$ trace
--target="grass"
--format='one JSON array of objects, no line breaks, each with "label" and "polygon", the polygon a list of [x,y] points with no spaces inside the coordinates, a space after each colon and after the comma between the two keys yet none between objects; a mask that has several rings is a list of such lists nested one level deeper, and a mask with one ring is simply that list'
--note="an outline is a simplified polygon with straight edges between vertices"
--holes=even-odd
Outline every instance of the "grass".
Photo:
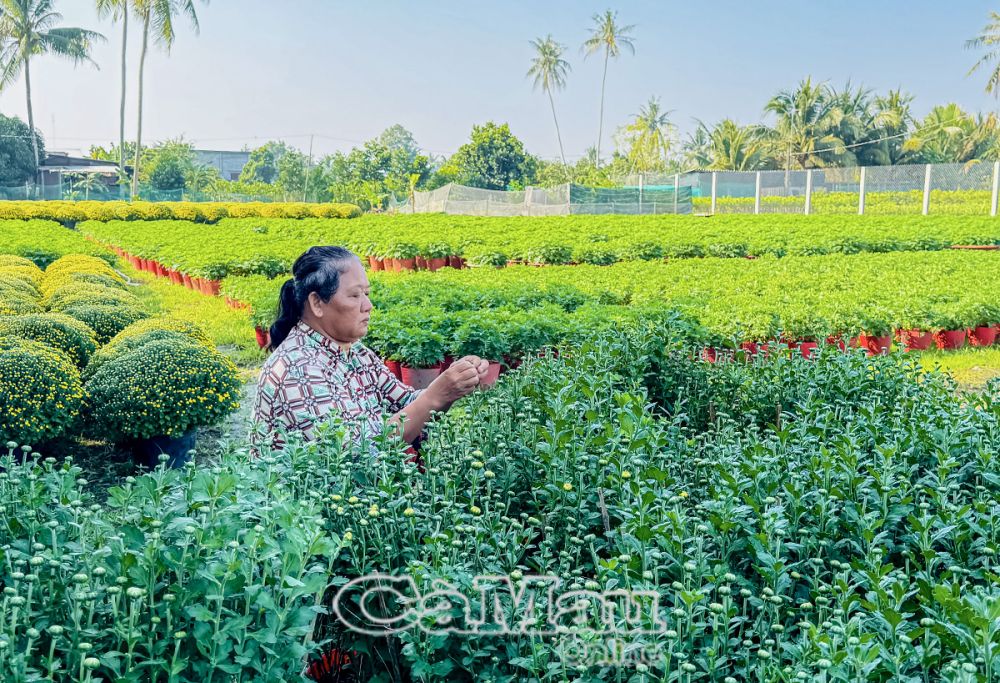
[{"label": "grass", "polygon": [[989,349],[973,348],[967,348],[955,351],[930,351],[922,353],[920,360],[925,368],[930,369],[937,367],[951,374],[964,390],[978,390],[983,388],[989,380],[1000,377],[1000,347],[995,346]]},{"label": "grass", "polygon": [[143,301],[148,310],[195,323],[202,327],[220,350],[225,353],[243,370],[246,379],[260,366],[265,356],[256,343],[252,324],[248,311],[232,309],[222,298],[205,295],[171,283],[167,280],[136,269],[129,264],[121,262],[118,268],[132,280],[141,282],[146,286],[138,288],[136,293]]}]

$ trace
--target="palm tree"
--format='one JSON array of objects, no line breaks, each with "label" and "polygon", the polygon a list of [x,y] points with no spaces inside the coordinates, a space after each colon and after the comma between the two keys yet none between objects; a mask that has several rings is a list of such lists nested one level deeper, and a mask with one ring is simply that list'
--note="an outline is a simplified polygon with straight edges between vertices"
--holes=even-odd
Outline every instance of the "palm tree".
[{"label": "palm tree", "polygon": [[784,156],[785,188],[787,193],[790,183],[790,171],[794,168],[807,169],[827,166],[827,155],[835,157],[843,155],[847,150],[842,140],[833,132],[838,116],[836,103],[830,95],[829,89],[823,84],[813,85],[811,78],[807,78],[793,91],[781,91],[767,103],[765,110],[778,116],[774,137],[774,155],[779,158]]},{"label": "palm tree", "polygon": [[31,92],[30,61],[32,57],[53,54],[71,59],[76,63],[91,62],[90,52],[93,41],[105,39],[101,34],[80,28],[54,27],[63,17],[53,10],[53,0],[0,0],[0,86],[0,90],[8,86],[17,79],[23,69],[25,80],[28,122],[31,133],[36,168],[40,162],[37,137],[35,131]]},{"label": "palm tree", "polygon": [[561,57],[565,47],[554,41],[550,33],[545,39],[536,39],[530,43],[535,50],[535,56],[527,73],[528,77],[533,77],[533,87],[541,87],[548,95],[555,125],[562,163],[566,166],[566,161],[552,93],[553,89],[561,89],[565,87],[567,75],[570,69],[569,63]]},{"label": "palm tree", "polygon": [[891,165],[899,163],[903,158],[903,139],[913,122],[910,106],[914,97],[897,89],[889,91],[886,96],[875,96],[873,103],[873,115],[871,123],[877,142],[867,147],[864,154],[859,156],[868,164]]},{"label": "palm tree", "polygon": [[616,23],[616,12],[607,9],[604,14],[595,14],[592,18],[594,25],[591,31],[591,36],[584,42],[583,47],[586,57],[604,51],[604,63],[601,93],[599,132],[597,143],[597,166],[600,166],[600,148],[603,131],[603,116],[605,96],[605,88],[608,62],[611,57],[617,58],[621,53],[623,48],[635,54],[634,39],[630,34],[634,30],[634,25],[621,26]]},{"label": "palm tree", "polygon": [[989,20],[978,36],[966,41],[965,45],[967,49],[974,49],[987,48],[987,52],[977,61],[969,71],[967,75],[971,75],[981,67],[990,64],[996,64],[991,71],[985,88],[986,92],[996,95],[1000,95],[1000,46],[1000,13],[992,10],[989,14]]},{"label": "palm tree", "polygon": [[120,20],[122,21],[121,77],[119,155],[118,161],[120,170],[125,171],[125,118],[127,74],[127,48],[129,12],[132,4],[131,0],[96,0],[99,16],[104,17],[110,16],[114,21]]},{"label": "palm tree", "polygon": [[142,46],[140,55],[138,89],[138,113],[136,143],[131,192],[133,199],[137,192],[140,160],[143,111],[144,69],[151,30],[153,33],[153,39],[169,51],[176,37],[174,26],[176,15],[187,14],[190,19],[196,33],[200,30],[194,0],[133,0],[137,16],[142,22]]},{"label": "palm tree", "polygon": [[736,122],[730,119],[724,119],[713,128],[709,129],[704,123],[699,122],[699,132],[692,139],[703,140],[703,156],[699,168],[707,170],[753,171],[766,169],[770,164],[769,152],[771,131],[764,126],[758,125],[739,126]]},{"label": "palm tree", "polygon": [[662,110],[658,98],[652,97],[641,107],[633,122],[626,127],[625,131],[630,143],[628,155],[632,172],[645,172],[662,169],[669,154],[674,127],[669,122],[670,111]]}]

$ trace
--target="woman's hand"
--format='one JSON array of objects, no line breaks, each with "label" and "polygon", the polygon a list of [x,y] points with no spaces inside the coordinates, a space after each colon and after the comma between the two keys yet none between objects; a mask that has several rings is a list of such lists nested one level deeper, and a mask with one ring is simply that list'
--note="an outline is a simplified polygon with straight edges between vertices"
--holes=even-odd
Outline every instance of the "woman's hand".
[{"label": "woman's hand", "polygon": [[[466,356],[457,360],[432,382],[426,390],[434,399],[435,409],[440,411],[447,410],[455,401],[472,392],[479,384],[480,380],[489,364],[475,356]],[[484,369],[480,370],[481,364]]]}]

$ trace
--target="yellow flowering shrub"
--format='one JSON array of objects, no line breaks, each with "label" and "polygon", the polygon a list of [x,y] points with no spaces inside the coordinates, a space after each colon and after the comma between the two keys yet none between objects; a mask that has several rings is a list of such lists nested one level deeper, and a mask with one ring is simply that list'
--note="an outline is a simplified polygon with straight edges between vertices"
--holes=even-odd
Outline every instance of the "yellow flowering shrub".
[{"label": "yellow flowering shrub", "polygon": [[35,263],[25,257],[19,256],[12,254],[0,254],[0,268],[13,267],[20,267],[33,268],[40,271],[40,270]]},{"label": "yellow flowering shrub", "polygon": [[84,367],[97,349],[97,341],[94,333],[85,323],[66,315],[58,313],[44,313],[4,317],[0,317],[0,336],[9,336],[31,340],[46,344],[63,352],[80,368]]},{"label": "yellow flowering shrub", "polygon": [[230,360],[217,351],[195,343],[181,333],[159,330],[123,341],[117,354],[103,362],[87,379],[84,412],[88,430],[96,437],[112,441],[148,438],[156,436],[180,436],[193,427],[214,424],[239,406],[240,384],[237,368]]},{"label": "yellow flowering shrub", "polygon": [[94,331],[98,344],[102,346],[128,326],[148,316],[146,312],[138,308],[126,305],[116,304],[91,304],[82,302],[67,306],[59,311],[84,323]]},{"label": "yellow flowering shrub", "polygon": [[226,217],[316,218],[353,218],[361,215],[360,208],[352,204],[281,202],[189,202],[63,201],[0,201],[0,220],[23,220],[36,219],[56,221],[65,225],[71,225],[86,220],[108,221],[113,220],[126,220],[130,221],[175,219],[202,222],[214,222]]},{"label": "yellow flowering shrub", "polygon": [[37,444],[62,435],[73,428],[79,418],[83,394],[80,377],[76,367],[66,354],[48,345],[35,341],[0,335],[0,441],[12,441],[22,444]]},{"label": "yellow flowering shrub", "polygon": [[192,322],[166,316],[156,316],[141,320],[127,327],[108,343],[105,348],[113,348],[125,339],[138,336],[154,330],[163,330],[180,333],[187,336],[193,341],[212,349],[216,348],[213,341],[200,326]]},{"label": "yellow flowering shrub", "polygon": [[57,259],[48,265],[45,270],[46,279],[73,273],[82,273],[103,275],[123,283],[124,280],[105,260],[84,254],[68,254]]},{"label": "yellow flowering shrub", "polygon": [[63,310],[68,307],[80,304],[97,305],[119,305],[135,307],[141,307],[141,302],[135,295],[127,291],[91,283],[82,283],[78,284],[67,284],[53,291],[43,303],[52,310]]},{"label": "yellow flowering shrub", "polygon": [[64,287],[70,288],[80,286],[84,287],[94,285],[112,289],[125,290],[125,286],[120,280],[106,275],[80,272],[68,272],[45,278],[41,281],[40,292],[43,298],[49,297],[57,290]]}]

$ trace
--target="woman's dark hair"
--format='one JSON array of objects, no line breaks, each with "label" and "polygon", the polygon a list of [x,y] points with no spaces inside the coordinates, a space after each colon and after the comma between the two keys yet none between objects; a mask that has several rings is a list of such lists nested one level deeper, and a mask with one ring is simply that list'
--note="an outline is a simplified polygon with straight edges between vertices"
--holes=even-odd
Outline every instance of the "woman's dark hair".
[{"label": "woman's dark hair", "polygon": [[292,267],[293,277],[287,280],[281,287],[276,321],[270,326],[270,350],[276,349],[300,319],[305,304],[311,292],[316,292],[323,302],[327,302],[336,292],[340,283],[340,275],[345,271],[349,261],[358,257],[346,248],[333,246],[314,246],[298,257]]}]

